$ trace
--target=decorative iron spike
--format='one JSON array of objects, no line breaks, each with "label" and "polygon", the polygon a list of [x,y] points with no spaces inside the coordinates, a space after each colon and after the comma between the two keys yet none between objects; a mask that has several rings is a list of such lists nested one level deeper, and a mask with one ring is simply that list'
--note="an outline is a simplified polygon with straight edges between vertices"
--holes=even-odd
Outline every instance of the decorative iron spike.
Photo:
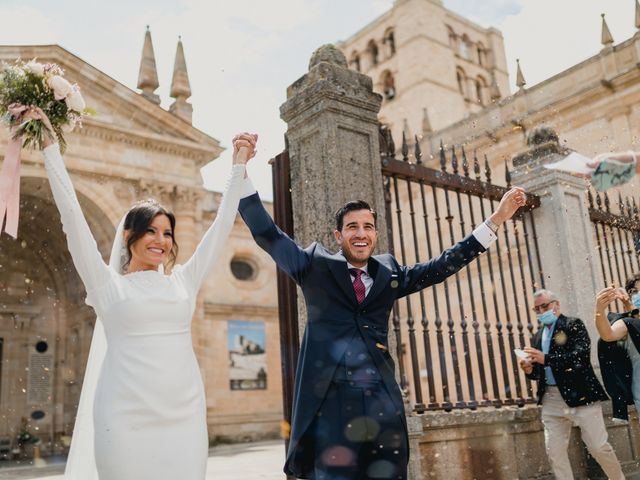
[{"label": "decorative iron spike", "polygon": [[634,215],[636,218],[636,219],[640,218],[640,211],[636,202],[635,198],[633,198],[633,207]]},{"label": "decorative iron spike", "polygon": [[468,178],[469,176],[469,163],[467,159],[466,154],[464,147],[465,146],[461,146],[462,156],[462,165],[464,176]]},{"label": "decorative iron spike", "polygon": [[587,191],[587,196],[588,200],[589,208],[593,209],[594,207],[594,202],[593,195],[590,187]]},{"label": "decorative iron spike", "polygon": [[487,183],[491,183],[491,178],[492,174],[490,166],[488,160],[486,153],[484,156],[485,162],[485,175],[486,181]]},{"label": "decorative iron spike", "polygon": [[598,208],[598,210],[602,210],[602,200],[601,196],[599,192],[596,192],[596,204]]},{"label": "decorative iron spike", "polygon": [[415,135],[415,150],[414,152],[417,164],[422,164],[422,154],[419,140],[417,135]]},{"label": "decorative iron spike", "polygon": [[610,213],[610,200],[608,195],[607,192],[604,192],[604,200],[605,210]]},{"label": "decorative iron spike", "polygon": [[440,143],[440,152],[439,150],[440,156],[440,162],[441,170],[442,172],[446,172],[446,157],[443,142],[441,138]]},{"label": "decorative iron spike", "polygon": [[507,161],[505,158],[505,179],[507,187],[508,188],[512,187],[511,186],[511,173],[509,170]]},{"label": "decorative iron spike", "polygon": [[407,141],[405,132],[403,130],[402,135],[402,146],[401,151],[403,159],[404,162],[408,162],[408,157],[409,149]]},{"label": "decorative iron spike", "polygon": [[451,160],[452,170],[454,174],[458,174],[458,161],[454,145],[452,145],[451,150]]},{"label": "decorative iron spike", "polygon": [[390,158],[395,158],[396,150],[396,148],[392,133],[390,128],[388,129],[387,130],[387,146],[388,148],[387,152],[387,156]]},{"label": "decorative iron spike", "polygon": [[474,148],[474,171],[475,179],[477,180],[481,180],[481,169],[479,161],[477,156],[477,152]]},{"label": "decorative iron spike", "polygon": [[619,191],[618,193],[618,201],[619,213],[620,215],[624,215],[624,204],[621,193]]},{"label": "decorative iron spike", "polygon": [[628,196],[627,195],[625,202],[626,202],[626,206],[627,216],[630,218],[634,217],[633,216],[633,210],[630,197]]}]

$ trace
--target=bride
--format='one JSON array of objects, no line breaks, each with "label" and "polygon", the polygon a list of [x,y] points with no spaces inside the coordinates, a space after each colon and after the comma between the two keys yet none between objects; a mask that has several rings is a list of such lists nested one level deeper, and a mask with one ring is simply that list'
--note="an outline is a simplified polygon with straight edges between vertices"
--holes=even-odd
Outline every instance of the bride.
[{"label": "bride", "polygon": [[[204,389],[193,347],[190,327],[198,290],[220,253],[232,228],[241,194],[246,163],[254,156],[257,136],[244,135],[234,139],[233,168],[216,219],[205,234],[192,257],[184,265],[176,265],[168,275],[164,270],[175,262],[177,247],[174,237],[175,216],[152,199],[139,202],[128,211],[117,230],[109,264],[104,263],[82,212],[61,156],[58,144],[46,141],[44,150],[45,166],[55,202],[59,210],[70,253],[87,292],[86,302],[98,315],[83,385],[65,477],[72,480],[204,480],[206,471],[208,441]],[[50,128],[50,121],[40,109],[30,113]]]}]

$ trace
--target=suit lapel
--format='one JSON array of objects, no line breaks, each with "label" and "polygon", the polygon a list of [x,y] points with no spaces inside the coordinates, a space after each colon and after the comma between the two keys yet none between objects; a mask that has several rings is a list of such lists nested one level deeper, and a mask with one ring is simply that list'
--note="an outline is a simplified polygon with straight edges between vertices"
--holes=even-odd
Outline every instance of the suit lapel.
[{"label": "suit lapel", "polygon": [[350,300],[353,303],[357,305],[357,301],[350,275],[348,271],[346,259],[339,251],[338,253],[328,256],[328,262],[329,268],[340,288]]},{"label": "suit lapel", "polygon": [[371,257],[368,263],[368,272],[373,277],[374,281],[369,293],[364,300],[363,305],[370,303],[389,283],[391,276],[391,271],[383,265],[375,258]]}]

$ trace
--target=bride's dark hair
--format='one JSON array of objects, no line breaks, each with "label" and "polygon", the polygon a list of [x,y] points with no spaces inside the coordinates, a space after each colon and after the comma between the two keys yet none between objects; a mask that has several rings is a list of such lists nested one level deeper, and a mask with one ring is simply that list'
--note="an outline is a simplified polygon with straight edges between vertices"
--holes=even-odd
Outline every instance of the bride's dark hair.
[{"label": "bride's dark hair", "polygon": [[157,215],[165,215],[169,220],[171,227],[171,234],[173,241],[168,261],[166,267],[172,267],[176,260],[178,253],[178,246],[175,240],[175,226],[176,222],[174,214],[159,203],[153,199],[147,199],[135,203],[128,212],[125,218],[123,229],[130,232],[126,244],[127,255],[123,267],[125,271],[131,261],[132,255],[131,247],[137,240],[144,236],[153,220]]}]

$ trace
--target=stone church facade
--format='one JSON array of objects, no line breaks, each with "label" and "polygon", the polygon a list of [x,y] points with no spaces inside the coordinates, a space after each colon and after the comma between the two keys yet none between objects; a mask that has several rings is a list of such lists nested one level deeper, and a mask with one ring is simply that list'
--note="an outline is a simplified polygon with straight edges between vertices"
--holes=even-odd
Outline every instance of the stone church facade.
[{"label": "stone church facade", "polygon": [[509,93],[508,73],[502,34],[494,28],[484,28],[445,8],[442,0],[396,0],[391,9],[347,39],[338,43],[351,68],[373,77],[374,91],[384,96],[379,121],[389,126],[397,143],[404,132],[410,139],[442,128],[480,111]]},{"label": "stone church facade", "polygon": [[[424,154],[423,160],[436,162],[440,139],[446,145],[464,145],[468,152],[487,153],[491,165],[501,165],[526,147],[526,135],[537,125],[548,125],[558,132],[563,145],[590,156],[606,151],[636,149],[640,138],[638,100],[639,85],[640,33],[617,44],[603,16],[601,33],[602,49],[591,57],[531,87],[526,87],[525,75],[518,64],[515,93],[511,94],[502,34],[494,28],[484,28],[446,9],[441,0],[396,0],[391,9],[347,39],[338,43],[352,68],[372,77],[375,91],[384,96],[379,120],[390,127],[398,148],[403,132],[412,145],[417,134]],[[634,5],[636,28],[640,29],[638,2],[627,0],[629,23],[634,21]]]},{"label": "stone church facade", "polygon": [[[187,99],[191,95],[182,44],[178,44],[171,93],[175,101],[168,111],[161,108],[153,90],[158,87],[150,35],[147,31],[138,87],[143,91],[137,94],[59,46],[0,47],[0,60],[10,62],[18,58],[59,63],[70,80],[81,85],[87,103],[99,113],[85,121],[83,127],[66,136],[69,144],[64,158],[84,212],[103,257],[107,261],[116,226],[131,204],[141,198],[154,197],[170,208],[177,216],[176,240],[180,248],[179,263],[187,259],[214,218],[222,196],[203,189],[199,169],[222,153],[220,142],[190,125],[192,108]],[[0,438],[14,442],[23,425],[41,440],[42,453],[64,452],[71,435],[95,318],[93,310],[84,304],[85,291],[71,260],[58,213],[52,199],[40,152],[22,151],[21,214],[17,241],[4,234],[0,239]],[[280,429],[281,395],[275,269],[270,259],[257,248],[239,216],[220,260],[200,292],[192,326],[194,345],[205,384],[209,433],[212,442],[277,436]],[[250,352],[232,352],[232,345],[257,330],[259,347]],[[0,154],[2,158],[7,138],[6,128],[0,131]],[[265,354],[248,356],[258,350]]]}]

